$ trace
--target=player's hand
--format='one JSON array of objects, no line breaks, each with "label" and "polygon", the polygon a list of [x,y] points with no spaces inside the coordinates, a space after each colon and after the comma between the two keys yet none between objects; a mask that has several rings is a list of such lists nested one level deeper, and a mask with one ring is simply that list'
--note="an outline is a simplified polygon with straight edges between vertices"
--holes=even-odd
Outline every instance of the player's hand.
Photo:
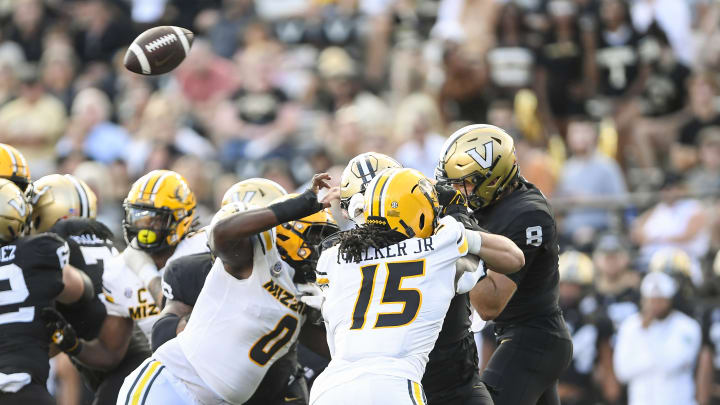
[{"label": "player's hand", "polygon": [[326,208],[330,208],[334,202],[338,208],[340,205],[340,186],[329,188],[327,193],[323,196],[320,202]]},{"label": "player's hand", "polygon": [[42,319],[49,334],[51,342],[55,344],[60,350],[72,356],[80,352],[81,348],[81,344],[74,329],[56,309],[50,307],[46,307],[41,310],[40,318]]},{"label": "player's hand", "polygon": [[327,182],[327,181],[331,180],[331,176],[327,173],[320,173],[313,176],[311,184],[311,189],[316,195],[320,189],[327,188],[329,189],[330,187]]},{"label": "player's hand", "polygon": [[303,283],[296,285],[299,292],[299,299],[307,305],[313,308],[320,310],[325,299],[324,295],[322,291],[318,286],[313,283]]},{"label": "player's hand", "polygon": [[438,195],[438,199],[440,204],[443,209],[442,213],[445,215],[455,212],[467,212],[467,201],[465,196],[458,190],[446,183],[438,183],[434,186]]}]

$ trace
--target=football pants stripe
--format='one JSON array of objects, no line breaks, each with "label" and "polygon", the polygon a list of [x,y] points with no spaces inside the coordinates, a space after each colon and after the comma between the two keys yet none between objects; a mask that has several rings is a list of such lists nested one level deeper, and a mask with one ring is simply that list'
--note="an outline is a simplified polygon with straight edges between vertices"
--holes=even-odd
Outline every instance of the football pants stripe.
[{"label": "football pants stripe", "polygon": [[129,405],[132,394],[136,386],[153,360],[149,359],[148,359],[141,370],[128,391],[125,402],[125,405]]},{"label": "football pants stripe", "polygon": [[158,377],[165,367],[166,366],[162,365],[153,376],[150,380],[148,384],[144,394],[140,403],[140,405],[144,405],[149,394],[152,385],[156,379]]},{"label": "football pants stripe", "polygon": [[148,383],[164,368],[159,361],[154,360],[149,363],[149,366],[146,371],[142,374],[136,387],[131,393],[132,397],[131,401],[131,405],[140,405],[141,396],[145,393],[145,389],[148,387]]},{"label": "football pants stripe", "polygon": [[412,382],[413,388],[414,399],[418,405],[425,405],[424,396],[423,392],[420,386],[421,385],[416,382]]},{"label": "football pants stripe", "polygon": [[409,380],[407,380],[408,386],[408,392],[412,401],[413,405],[421,405],[415,399],[415,397],[413,391],[413,382]]}]

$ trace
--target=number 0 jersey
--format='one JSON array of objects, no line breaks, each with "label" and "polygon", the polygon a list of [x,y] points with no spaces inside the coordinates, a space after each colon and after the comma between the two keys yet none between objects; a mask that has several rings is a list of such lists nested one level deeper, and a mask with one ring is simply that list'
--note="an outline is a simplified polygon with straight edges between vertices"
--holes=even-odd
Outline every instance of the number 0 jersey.
[{"label": "number 0 jersey", "polygon": [[[327,283],[325,299],[322,310],[326,325],[328,342],[332,356],[330,364],[314,383],[310,398],[316,398],[326,390],[349,382],[365,373],[401,377],[417,382],[421,380],[428,358],[440,331],[451,300],[456,294],[456,261],[467,254],[468,247],[463,226],[451,217],[443,217],[434,235],[424,239],[411,238],[382,249],[369,248],[361,262],[346,261],[338,253],[339,245],[324,251],[317,266],[319,284]],[[481,266],[474,274],[475,282],[484,274]]]},{"label": "number 0 jersey", "polygon": [[[138,276],[127,267],[121,254],[110,259],[105,263],[103,277],[103,302],[106,306],[108,315],[129,318],[133,319],[150,342],[152,327],[160,313],[160,306],[155,301],[151,294]],[[189,255],[208,251],[206,232],[200,231],[180,241],[173,254],[166,262],[166,266],[175,259]]]},{"label": "number 0 jersey", "polygon": [[10,244],[0,247],[0,374],[29,373],[35,382],[45,385],[49,371],[49,334],[39,316],[42,308],[54,306],[55,299],[64,289],[62,274],[63,267],[68,264],[69,250],[67,243],[56,235],[47,233],[19,239]]},{"label": "number 0 jersey", "polygon": [[277,359],[286,354],[299,335],[300,328],[305,320],[306,305],[298,300],[298,292],[293,282],[294,270],[281,259],[274,244],[275,238],[274,229],[253,238],[253,271],[249,278],[241,280],[229,275],[220,259],[216,259],[193,308],[193,312],[185,329],[175,338],[162,345],[154,354],[174,376],[184,381],[201,403],[216,403],[219,399],[232,404],[243,404],[253,395],[268,369]]}]

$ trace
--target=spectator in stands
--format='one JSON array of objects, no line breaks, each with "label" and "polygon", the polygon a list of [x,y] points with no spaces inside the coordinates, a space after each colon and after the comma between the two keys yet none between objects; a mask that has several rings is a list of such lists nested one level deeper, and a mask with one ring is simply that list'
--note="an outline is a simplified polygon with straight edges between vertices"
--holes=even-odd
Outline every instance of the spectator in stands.
[{"label": "spectator in stands", "polygon": [[605,309],[616,328],[629,316],[639,311],[640,296],[639,292],[640,276],[638,272],[630,268],[629,243],[616,234],[607,232],[599,237],[593,255],[593,259],[596,269],[594,283],[595,297],[599,305]]},{"label": "spectator in stands", "polygon": [[570,208],[564,220],[562,233],[566,239],[574,241],[576,246],[582,246],[594,239],[596,232],[608,229],[611,224],[610,212],[599,207],[595,208],[573,208],[576,206],[590,203],[602,197],[617,197],[626,193],[626,186],[618,164],[606,156],[597,151],[597,135],[598,127],[596,123],[586,118],[576,118],[570,120],[568,127],[568,146],[571,156],[566,162],[559,182],[555,192],[556,196],[566,198]]},{"label": "spectator in stands", "polygon": [[695,58],[691,28],[692,21],[691,11],[689,3],[684,1],[666,0],[636,0],[632,2],[631,13],[633,24],[637,31],[644,34],[650,30],[652,25],[656,24],[666,33],[670,43],[678,59],[684,64],[688,65],[692,63]]},{"label": "spectator in stands", "polygon": [[654,272],[645,276],[641,285],[642,303],[642,312],[629,317],[619,328],[614,356],[615,373],[620,381],[628,384],[628,405],[659,405],[696,404],[693,376],[701,341],[701,329],[698,322],[672,307],[672,300],[677,288],[672,278],[664,273]]},{"label": "spectator in stands", "polygon": [[671,149],[672,167],[676,170],[684,172],[691,168],[697,163],[698,157],[699,133],[705,128],[711,126],[720,126],[720,116],[715,101],[718,92],[717,83],[714,77],[708,73],[697,73],[688,82],[690,118],[678,130],[677,138]]},{"label": "spectator in stands", "polygon": [[594,272],[592,260],[586,254],[575,251],[567,251],[559,256],[559,304],[569,331],[573,339],[573,358],[570,365],[560,378],[558,392],[563,405],[585,405],[602,400],[608,403],[614,403],[620,397],[620,387],[613,373],[613,353],[610,341],[614,331],[613,322],[608,318],[605,308],[599,305],[592,295]]},{"label": "spectator in stands", "polygon": [[515,2],[508,2],[502,6],[496,23],[495,46],[487,54],[487,61],[490,81],[492,85],[494,95],[509,98],[514,97],[516,91],[529,86],[532,81],[532,76],[535,60],[534,55],[528,40],[529,31],[519,7]]},{"label": "spectator in stands", "polygon": [[73,102],[71,119],[65,136],[58,142],[57,151],[60,156],[66,156],[74,152],[81,152],[93,159],[108,164],[118,159],[125,159],[128,152],[127,148],[130,141],[130,136],[124,128],[110,121],[112,113],[112,105],[107,95],[100,90],[93,88],[87,88],[78,93]]},{"label": "spectator in stands", "polygon": [[33,176],[39,177],[51,173],[54,168],[54,155],[55,144],[66,128],[67,118],[64,105],[55,97],[48,93],[39,78],[37,70],[28,65],[23,71],[19,97],[0,108],[0,142],[11,144],[19,149],[27,159],[32,171]]},{"label": "spectator in stands", "polygon": [[684,177],[675,173],[667,173],[661,191],[661,201],[641,215],[633,224],[631,235],[634,242],[640,246],[640,262],[643,267],[647,265],[653,254],[658,251],[670,247],[683,249],[694,260],[701,260],[707,252],[709,247],[710,237],[709,229],[706,219],[706,213],[702,202],[696,199],[686,197],[687,187]]},{"label": "spectator in stands", "polygon": [[43,40],[44,34],[48,26],[49,19],[47,18],[43,1],[39,0],[17,0],[13,2],[13,8],[12,21],[6,25],[4,30],[6,39],[17,43],[22,47],[26,60],[33,62],[37,62],[41,57],[43,50]]},{"label": "spectator in stands", "polygon": [[405,166],[417,169],[430,178],[434,177],[438,150],[441,150],[446,138],[441,135],[444,131],[441,115],[438,107],[434,99],[428,95],[417,93],[406,98],[399,107],[395,115],[395,127],[394,138],[405,141],[399,147],[394,155],[399,162]]},{"label": "spectator in stands", "polygon": [[720,126],[712,126],[704,129],[699,133],[700,143],[698,152],[699,158],[699,162],[697,167],[691,171],[688,177],[688,187],[691,193],[717,195],[720,191]]}]

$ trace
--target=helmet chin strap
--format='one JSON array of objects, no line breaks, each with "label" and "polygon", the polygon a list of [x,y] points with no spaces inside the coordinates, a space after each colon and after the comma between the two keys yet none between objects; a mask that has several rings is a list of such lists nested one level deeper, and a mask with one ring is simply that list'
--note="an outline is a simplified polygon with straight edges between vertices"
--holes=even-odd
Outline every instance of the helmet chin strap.
[{"label": "helmet chin strap", "polygon": [[404,229],[409,238],[412,238],[416,236],[415,232],[411,227],[407,225],[404,220],[400,219],[399,223]]}]

